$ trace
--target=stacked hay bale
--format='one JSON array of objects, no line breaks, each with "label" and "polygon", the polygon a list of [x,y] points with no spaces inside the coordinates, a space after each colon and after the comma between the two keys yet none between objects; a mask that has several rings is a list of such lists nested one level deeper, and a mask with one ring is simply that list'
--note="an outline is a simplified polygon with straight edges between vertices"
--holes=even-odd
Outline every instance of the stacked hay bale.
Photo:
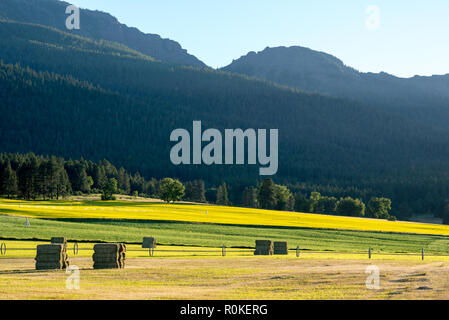
[{"label": "stacked hay bale", "polygon": [[273,255],[273,250],[274,252],[273,246],[273,242],[270,240],[256,240],[256,249],[254,253],[254,255]]},{"label": "stacked hay bale", "polygon": [[64,269],[68,267],[69,263],[67,257],[66,248],[64,244],[46,244],[42,245],[37,245],[37,254],[35,258],[36,264],[35,263],[36,270],[55,269]]},{"label": "stacked hay bale", "polygon": [[93,259],[94,263],[93,268],[96,269],[116,269],[125,267],[125,261],[126,245],[122,243],[111,243],[107,244],[94,244],[94,250]]},{"label": "stacked hay bale", "polygon": [[274,242],[274,254],[277,255],[288,255],[288,243],[283,241],[276,241],[278,242]]},{"label": "stacked hay bale", "polygon": [[64,248],[65,252],[67,248],[67,239],[64,237],[52,237],[51,240],[51,244],[63,244]]},{"label": "stacked hay bale", "polygon": [[152,249],[156,248],[156,241],[154,237],[144,237],[143,239],[142,248]]}]

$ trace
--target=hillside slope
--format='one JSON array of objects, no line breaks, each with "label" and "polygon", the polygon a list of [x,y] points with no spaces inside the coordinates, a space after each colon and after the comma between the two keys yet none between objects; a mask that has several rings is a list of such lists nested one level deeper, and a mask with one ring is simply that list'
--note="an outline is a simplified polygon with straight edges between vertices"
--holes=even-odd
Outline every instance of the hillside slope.
[{"label": "hillside slope", "polygon": [[114,17],[109,14],[103,12],[84,9],[80,9],[80,19],[82,22],[82,27],[78,30],[68,30],[65,25],[66,20],[68,16],[65,11],[69,3],[57,0],[2,0],[0,3],[0,18],[43,25],[55,28],[69,33],[83,36],[98,40],[102,39],[117,42],[125,45],[144,54],[165,62],[198,67],[206,67],[206,65],[181,47],[179,43],[169,39],[164,39],[155,34],[146,34],[135,28],[129,27],[121,23]]},{"label": "hillside slope", "polygon": [[295,46],[293,47],[285,47],[267,48],[259,53],[251,52],[234,61],[221,70],[245,75],[304,90],[344,98],[352,99],[383,110],[388,110],[430,125],[438,126],[443,129],[447,128],[446,120],[449,116],[449,75],[428,77],[399,78],[386,73],[363,73],[345,65],[341,60],[329,54],[312,50],[304,47]]}]

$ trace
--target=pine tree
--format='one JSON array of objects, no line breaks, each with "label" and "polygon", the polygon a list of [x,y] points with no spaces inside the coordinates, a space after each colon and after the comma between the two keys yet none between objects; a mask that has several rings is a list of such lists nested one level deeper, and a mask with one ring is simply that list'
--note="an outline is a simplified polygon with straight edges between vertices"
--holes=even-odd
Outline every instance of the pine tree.
[{"label": "pine tree", "polygon": [[18,170],[17,174],[19,183],[18,184],[19,191],[23,198],[27,200],[35,199],[36,195],[35,191],[37,190],[36,183],[36,179],[38,172],[39,164],[37,158],[31,153],[21,165]]},{"label": "pine tree", "polygon": [[59,199],[60,196],[65,196],[71,193],[72,192],[70,183],[66,170],[62,167],[59,173],[58,181],[56,191],[56,199]]},{"label": "pine tree", "polygon": [[193,183],[194,191],[193,198],[195,202],[204,203],[206,202],[205,191],[205,184],[203,180],[195,180]]},{"label": "pine tree", "polygon": [[226,206],[231,204],[228,197],[228,192],[226,183],[223,183],[223,184],[219,186],[217,193],[217,200],[216,202],[217,204]]},{"label": "pine tree", "polygon": [[257,208],[258,207],[257,198],[257,192],[255,188],[253,187],[246,187],[243,192],[242,199],[242,205],[245,207],[253,208]]},{"label": "pine tree", "polygon": [[276,203],[276,188],[274,183],[272,179],[265,179],[261,184],[258,189],[258,201],[262,209],[272,209],[275,207]]},{"label": "pine tree", "polygon": [[125,194],[130,194],[130,178],[128,174],[124,168],[122,167],[121,167],[118,172],[118,187],[121,192]]},{"label": "pine tree", "polygon": [[189,181],[185,183],[185,193],[183,199],[186,201],[194,201],[194,186],[193,182]]},{"label": "pine tree", "polygon": [[2,188],[6,195],[7,195],[8,199],[12,198],[10,197],[17,194],[17,177],[16,172],[12,169],[9,160],[3,172],[2,177],[2,184],[3,184]]},{"label": "pine tree", "polygon": [[140,196],[141,195],[145,194],[146,190],[146,183],[145,179],[141,176],[139,172],[138,171],[135,175],[130,178],[130,183],[131,193],[134,193],[136,190]]},{"label": "pine tree", "polygon": [[107,183],[107,179],[105,167],[101,165],[98,165],[96,169],[96,177],[95,184],[94,186],[98,189],[102,190],[106,183]]}]

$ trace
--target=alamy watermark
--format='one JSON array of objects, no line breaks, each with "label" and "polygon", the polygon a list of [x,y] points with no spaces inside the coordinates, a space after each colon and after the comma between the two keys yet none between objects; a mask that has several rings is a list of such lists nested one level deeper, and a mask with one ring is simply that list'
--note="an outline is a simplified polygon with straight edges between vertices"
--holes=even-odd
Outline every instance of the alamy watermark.
[{"label": "alamy watermark", "polygon": [[66,9],[65,13],[69,15],[66,20],[66,28],[69,30],[75,30],[73,29],[79,30],[80,28],[80,12],[79,8],[73,5],[70,5],[66,7]]},{"label": "alamy watermark", "polygon": [[66,282],[66,288],[69,290],[79,290],[80,288],[80,274],[79,267],[75,265],[69,265],[66,270],[66,274],[71,274],[67,277]]},{"label": "alamy watermark", "polygon": [[[278,129],[269,129],[269,153],[267,154],[267,129],[248,129],[244,131],[241,129],[224,129],[224,160],[223,157],[223,138],[222,134],[219,130],[211,128],[202,132],[201,121],[193,121],[192,140],[189,131],[179,128],[172,131],[170,137],[170,141],[177,142],[172,148],[170,152],[170,160],[175,165],[199,165],[203,164],[208,165],[232,165],[234,164],[241,165],[245,164],[245,153],[247,154],[247,164],[252,165],[260,164],[259,175],[273,175],[277,173],[278,167]],[[203,148],[202,142],[208,143]],[[246,152],[245,151],[245,145],[247,145]],[[191,151],[191,143],[193,146]]]},{"label": "alamy watermark", "polygon": [[380,288],[380,270],[378,266],[373,265],[366,267],[365,273],[369,274],[369,275],[366,280],[366,288],[369,290],[379,290]]},{"label": "alamy watermark", "polygon": [[365,11],[368,16],[365,22],[365,25],[368,30],[376,30],[380,28],[380,16],[381,12],[379,6],[375,5],[371,5],[367,7]]}]

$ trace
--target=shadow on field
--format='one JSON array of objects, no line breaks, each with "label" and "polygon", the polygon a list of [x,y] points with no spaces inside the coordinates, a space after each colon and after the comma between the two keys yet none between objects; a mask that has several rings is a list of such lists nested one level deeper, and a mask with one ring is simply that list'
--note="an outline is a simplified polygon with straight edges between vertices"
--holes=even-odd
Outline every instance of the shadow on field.
[{"label": "shadow on field", "polygon": [[[49,273],[49,272],[56,273],[64,273],[67,271],[64,269],[60,269],[62,270],[57,269],[39,270],[31,269],[23,270],[19,270],[15,269],[17,270],[4,270],[0,271],[0,275],[6,275],[25,274],[30,274]],[[93,270],[93,268],[79,268],[80,271]]]}]

